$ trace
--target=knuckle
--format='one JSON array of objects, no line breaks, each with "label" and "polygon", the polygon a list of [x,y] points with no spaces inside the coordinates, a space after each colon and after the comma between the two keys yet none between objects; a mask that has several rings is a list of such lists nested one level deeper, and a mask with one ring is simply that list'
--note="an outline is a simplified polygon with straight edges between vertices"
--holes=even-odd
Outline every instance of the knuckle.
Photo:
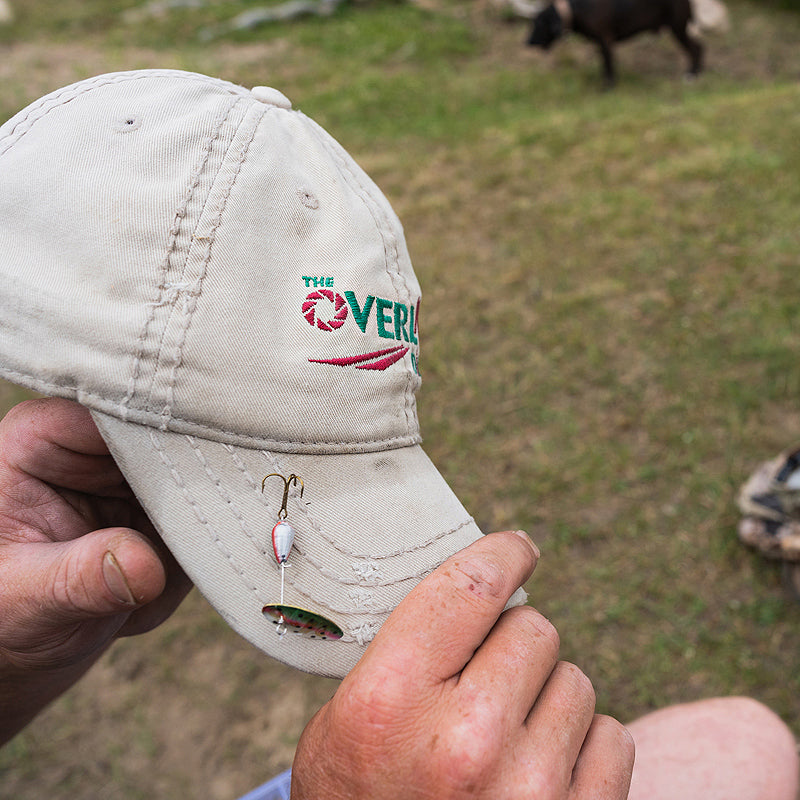
[{"label": "knuckle", "polygon": [[635,747],[633,736],[625,726],[613,717],[607,715],[597,714],[594,718],[593,723],[599,735],[609,742],[616,752],[620,754],[623,759],[627,761],[632,765],[634,759]]},{"label": "knuckle", "polygon": [[496,719],[490,703],[479,701],[468,708],[456,710],[454,718],[439,728],[439,739],[444,746],[434,749],[431,765],[436,775],[437,783],[449,790],[442,795],[447,796],[451,793],[455,796],[474,796],[480,789],[489,785],[501,753],[501,740],[497,730]]},{"label": "knuckle", "polygon": [[79,555],[71,551],[67,551],[54,567],[52,579],[49,583],[49,590],[53,607],[66,612],[76,612],[80,614],[89,616],[95,613],[96,597],[89,583],[89,574]]},{"label": "knuckle", "polygon": [[558,663],[552,676],[557,697],[556,702],[566,708],[594,709],[596,698],[594,687],[590,679],[574,664],[562,661]]},{"label": "knuckle", "polygon": [[80,607],[80,600],[77,596],[76,587],[73,586],[72,575],[75,571],[72,565],[72,559],[68,556],[58,562],[54,569],[52,580],[48,585],[51,601],[53,607],[66,610]]},{"label": "knuckle", "polygon": [[408,683],[407,676],[389,666],[375,668],[358,675],[357,679],[345,680],[336,692],[337,707],[349,727],[360,727],[365,729],[388,730],[394,727],[398,719],[402,719],[409,710]]},{"label": "knuckle", "polygon": [[506,610],[501,618],[503,640],[509,662],[519,661],[523,664],[529,663],[532,658],[539,662],[547,662],[552,666],[556,664],[560,647],[560,637],[554,625],[531,606],[522,606]]},{"label": "knuckle", "polygon": [[451,574],[457,589],[468,596],[493,600],[499,598],[506,592],[507,580],[506,572],[500,564],[484,557],[480,558],[470,555],[466,555],[454,561]]},{"label": "knuckle", "polygon": [[577,692],[594,698],[594,690],[592,682],[584,672],[576,665],[570,662],[562,661],[559,666],[565,680],[569,680]]},{"label": "knuckle", "polygon": [[508,614],[513,614],[515,623],[520,626],[524,626],[531,636],[542,639],[549,643],[555,653],[558,653],[560,649],[560,637],[558,632],[554,625],[547,618],[530,606],[523,606],[513,609],[509,609]]}]

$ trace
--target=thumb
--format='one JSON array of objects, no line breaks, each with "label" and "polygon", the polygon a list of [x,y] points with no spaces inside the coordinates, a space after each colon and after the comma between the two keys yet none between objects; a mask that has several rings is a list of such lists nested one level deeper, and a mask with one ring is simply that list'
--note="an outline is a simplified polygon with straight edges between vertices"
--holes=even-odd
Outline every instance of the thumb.
[{"label": "thumb", "polygon": [[3,546],[0,562],[0,656],[12,663],[50,668],[78,663],[101,652],[136,609],[156,598],[165,588],[165,571],[160,559],[146,538],[136,531],[125,528],[110,528],[92,532],[73,540],[62,542],[20,542]]},{"label": "thumb", "polygon": [[5,584],[1,595],[12,602],[3,604],[23,613],[27,610],[32,619],[40,619],[51,627],[124,612],[130,612],[158,597],[164,589],[166,577],[164,568],[158,555],[145,537],[136,531],[125,528],[109,528],[92,532],[71,541],[40,543],[20,543],[5,546],[0,585]]},{"label": "thumb", "polygon": [[59,543],[59,553],[53,551],[45,573],[48,584],[52,587],[53,612],[66,618],[80,619],[84,617],[103,616],[132,610],[153,600],[164,590],[166,578],[164,568],[155,550],[144,536],[133,530],[125,528],[110,528],[93,532],[70,542]]},{"label": "thumb", "polygon": [[136,531],[124,528],[111,528],[92,532],[72,540],[60,542],[17,542],[3,545],[0,554],[0,670],[0,743],[22,727],[43,707],[78,678],[105,649],[138,607],[156,598],[165,586],[165,572],[160,559],[145,537]]}]

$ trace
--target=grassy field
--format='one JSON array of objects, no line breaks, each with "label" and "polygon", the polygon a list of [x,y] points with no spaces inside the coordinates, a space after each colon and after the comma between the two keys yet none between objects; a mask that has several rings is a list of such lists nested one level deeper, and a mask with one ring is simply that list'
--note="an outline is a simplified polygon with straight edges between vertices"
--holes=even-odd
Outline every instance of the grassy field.
[{"label": "grassy field", "polygon": [[[162,66],[202,71],[249,85],[274,84],[341,141],[384,190],[402,219],[423,292],[420,413],[427,450],[484,529],[524,527],[538,540],[544,556],[528,587],[532,603],[553,620],[562,634],[563,657],[580,664],[596,685],[599,709],[626,720],[667,703],[720,694],[751,694],[776,709],[800,738],[800,606],[783,589],[779,568],[741,547],[736,536],[735,490],[757,464],[800,439],[800,309],[797,275],[800,246],[800,17],[783,2],[729,1],[733,29],[708,41],[708,71],[693,84],[682,80],[683,56],[669,38],[645,36],[618,48],[620,83],[614,92],[601,92],[598,54],[585,42],[569,38],[547,54],[523,48],[526,24],[481,1],[356,2],[332,16],[207,38],[223,20],[258,3],[232,0],[201,10],[176,9],[143,19],[123,13],[132,2],[18,0],[18,21],[0,32],[0,122],[43,93],[82,77],[109,70]],[[141,639],[120,642],[85,679],[0,753],[0,798],[184,798],[233,799],[288,765],[301,727],[336,686],[276,665],[239,640],[195,592],[168,624]],[[0,388],[1,411],[25,395],[6,384]]]}]

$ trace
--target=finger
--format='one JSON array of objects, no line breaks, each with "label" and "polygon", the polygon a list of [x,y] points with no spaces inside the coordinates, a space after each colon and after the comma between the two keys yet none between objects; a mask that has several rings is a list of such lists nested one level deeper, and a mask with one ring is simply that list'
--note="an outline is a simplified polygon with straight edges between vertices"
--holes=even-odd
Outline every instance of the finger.
[{"label": "finger", "polygon": [[634,739],[622,724],[609,716],[595,715],[574,768],[570,796],[571,800],[624,800],[628,797],[634,760]]},{"label": "finger", "polygon": [[473,705],[483,702],[498,728],[515,730],[524,722],[556,665],[559,651],[559,636],[553,625],[536,610],[527,605],[506,610],[459,676],[457,694]]},{"label": "finger", "polygon": [[[510,597],[531,575],[539,553],[526,534],[505,532],[487,535],[451,557],[413,589],[386,622],[362,660],[369,664],[388,660],[394,663],[399,671],[409,669],[418,678],[437,683],[452,677],[461,671],[498,619]],[[402,665],[397,659],[407,653],[411,663]]]},{"label": "finger", "polygon": [[101,494],[109,492],[113,494],[125,485],[124,478],[114,462],[87,409],[71,401],[55,398],[25,401],[12,408],[0,423],[0,448],[3,469],[26,475],[59,487]]},{"label": "finger", "polygon": [[548,783],[567,787],[571,784],[573,770],[594,716],[595,694],[590,680],[573,664],[561,661],[557,663],[537,699],[526,721],[526,733],[522,740],[527,752],[534,755],[540,767],[547,772]]},{"label": "finger", "polygon": [[16,544],[5,546],[2,571],[3,595],[17,612],[26,610],[32,619],[40,618],[45,625],[56,626],[92,618],[132,611],[158,597],[164,588],[166,578],[164,568],[157,554],[145,537],[130,529],[110,528],[90,533],[69,542]]}]

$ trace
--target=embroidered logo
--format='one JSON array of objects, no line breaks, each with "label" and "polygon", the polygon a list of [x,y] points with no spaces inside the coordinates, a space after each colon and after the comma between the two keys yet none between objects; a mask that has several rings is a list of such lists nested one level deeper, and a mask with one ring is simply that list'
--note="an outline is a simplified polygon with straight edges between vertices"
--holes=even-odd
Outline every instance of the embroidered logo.
[{"label": "embroidered logo", "polygon": [[[329,289],[321,289],[309,294],[303,304],[302,309],[304,315],[309,324],[315,325],[320,329],[326,331],[337,329],[343,325],[348,313],[347,305],[341,295],[338,294]],[[316,316],[316,309],[317,301],[325,298],[335,305],[335,316],[331,319],[324,321]]]},{"label": "embroidered logo", "polygon": [[410,305],[369,294],[360,303],[354,292],[348,290],[341,294],[333,290],[333,278],[303,276],[307,288],[315,287],[303,301],[301,311],[308,324],[321,331],[332,332],[342,328],[350,316],[362,332],[366,334],[369,321],[373,319],[379,338],[396,341],[396,345],[368,352],[333,358],[308,358],[309,362],[368,370],[385,370],[409,353],[414,371],[418,372],[417,355],[419,303]]},{"label": "embroidered logo", "polygon": [[383,350],[354,356],[328,359],[308,359],[313,363],[319,363],[330,364],[343,367],[354,366],[358,369],[384,370],[400,359],[409,351],[408,347],[400,346]]}]

